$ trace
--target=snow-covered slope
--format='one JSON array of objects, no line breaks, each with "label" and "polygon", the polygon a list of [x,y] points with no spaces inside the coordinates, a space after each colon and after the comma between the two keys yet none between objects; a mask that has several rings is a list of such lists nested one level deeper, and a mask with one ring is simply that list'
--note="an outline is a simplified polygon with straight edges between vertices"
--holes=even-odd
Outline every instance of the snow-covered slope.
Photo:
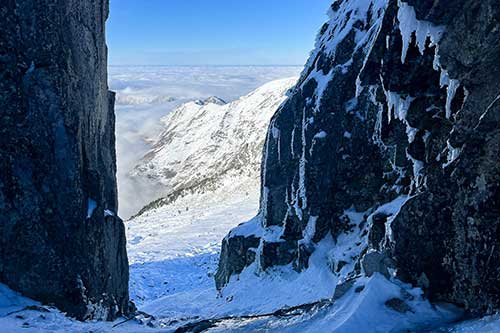
[{"label": "snow-covered slope", "polygon": [[164,199],[155,202],[141,212],[160,206],[189,193],[211,192],[223,186],[229,185],[233,189],[239,187],[242,192],[258,192],[261,159],[266,129],[271,117],[286,97],[286,92],[296,83],[296,77],[274,81],[266,84],[249,94],[229,104],[216,97],[211,97],[203,101],[194,101],[182,105],[162,119],[165,128],[151,150],[135,168],[132,172],[133,176],[146,179],[162,186]]}]

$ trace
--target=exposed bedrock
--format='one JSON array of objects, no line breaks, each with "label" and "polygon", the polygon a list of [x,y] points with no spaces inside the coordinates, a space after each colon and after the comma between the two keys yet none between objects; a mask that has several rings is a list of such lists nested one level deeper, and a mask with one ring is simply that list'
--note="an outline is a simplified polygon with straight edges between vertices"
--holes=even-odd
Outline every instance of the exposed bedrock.
[{"label": "exposed bedrock", "polygon": [[[291,264],[299,271],[307,268],[309,255],[314,252],[317,243],[330,233],[335,241],[342,235],[358,232],[358,255],[352,257],[354,269],[344,277],[363,273],[362,260],[365,253],[379,253],[381,260],[396,268],[396,277],[422,287],[431,300],[452,302],[478,313],[488,313],[500,308],[500,168],[499,29],[500,6],[497,1],[411,1],[379,0],[367,1],[334,1],[329,12],[330,20],[321,29],[313,52],[295,89],[271,120],[263,158],[261,203],[258,232],[244,234],[244,226],[234,229],[224,242],[217,281],[220,288],[242,269],[231,269],[233,253],[252,252],[259,268]],[[261,237],[258,245],[240,241],[238,249],[231,247],[233,234],[239,237]],[[352,212],[365,213],[362,223],[353,228]]]},{"label": "exposed bedrock", "polygon": [[105,24],[108,14],[108,0],[83,1],[79,0],[4,0],[0,8],[0,256],[0,282],[34,299],[57,306],[62,310],[79,319],[110,319],[129,313],[128,282],[128,269],[124,225],[117,215],[117,198],[114,123],[114,94],[107,90],[107,50],[105,42]]}]

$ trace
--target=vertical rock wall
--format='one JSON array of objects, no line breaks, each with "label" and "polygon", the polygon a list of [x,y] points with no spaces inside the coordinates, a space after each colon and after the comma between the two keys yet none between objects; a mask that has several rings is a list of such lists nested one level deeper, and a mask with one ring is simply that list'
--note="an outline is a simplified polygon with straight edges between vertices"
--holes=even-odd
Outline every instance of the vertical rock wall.
[{"label": "vertical rock wall", "polygon": [[[293,93],[272,119],[263,158],[263,183],[257,232],[245,233],[249,226],[234,229],[224,240],[219,270],[215,278],[220,289],[245,268],[233,258],[251,258],[250,263],[258,260],[261,271],[273,266],[292,264],[299,271],[307,269],[309,257],[319,241],[330,235],[335,239],[344,234],[358,234],[350,249],[357,253],[334,263],[338,275],[347,278],[364,273],[363,264],[376,257],[394,268],[398,278],[422,287],[431,299],[454,302],[476,312],[491,312],[499,308],[500,213],[499,209],[500,167],[499,97],[500,87],[499,7],[496,1],[449,1],[335,0],[329,11],[330,20],[321,28],[315,48]],[[365,214],[362,223],[352,221],[353,211]]]},{"label": "vertical rock wall", "polygon": [[46,303],[54,304],[78,319],[98,318],[109,319],[129,312],[128,293],[128,266],[123,222],[116,216],[117,208],[116,165],[114,127],[114,94],[107,88],[107,50],[105,42],[105,24],[109,9],[107,0],[4,0],[0,8],[0,265],[0,281],[28,296]]}]

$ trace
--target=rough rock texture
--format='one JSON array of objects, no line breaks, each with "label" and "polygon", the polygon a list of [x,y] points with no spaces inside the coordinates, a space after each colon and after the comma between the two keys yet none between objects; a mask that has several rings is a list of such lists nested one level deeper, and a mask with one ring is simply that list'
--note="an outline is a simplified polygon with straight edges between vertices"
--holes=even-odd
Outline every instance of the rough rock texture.
[{"label": "rough rock texture", "polygon": [[107,89],[107,52],[104,28],[108,13],[108,0],[83,1],[79,0],[4,0],[0,8],[0,273],[0,281],[28,296],[46,303],[54,304],[69,314],[80,319],[96,318],[108,320],[129,312],[128,287],[128,266],[123,222],[115,215],[117,204],[114,123],[114,94]]},{"label": "rough rock texture", "polygon": [[[360,247],[351,276],[361,272],[363,255],[377,250],[383,263],[395,265],[398,278],[422,287],[430,299],[458,303],[473,312],[486,313],[500,308],[500,192],[500,106],[499,25],[500,7],[497,1],[455,1],[337,0],[329,10],[330,20],[322,27],[314,50],[295,89],[286,103],[277,111],[270,124],[263,160],[260,223],[261,240],[257,249],[253,246],[245,250],[257,252],[256,259],[264,270],[269,266],[291,264],[299,271],[307,268],[307,259],[319,241],[330,233],[334,238],[354,232],[348,212],[353,210],[365,214],[361,235],[355,245]],[[232,250],[230,240],[224,243],[217,280],[219,286],[227,282]],[[282,236],[272,242],[280,251],[264,251],[271,246],[265,236],[278,228]]]},{"label": "rough rock texture", "polygon": [[245,267],[255,261],[255,252],[247,249],[253,248],[257,248],[259,244],[259,239],[256,237],[250,237],[235,236],[235,237],[226,238],[223,240],[222,251],[225,252],[221,254],[225,259],[228,264],[223,266],[216,272],[216,287],[220,289],[229,282],[229,279],[232,275],[241,273]]}]

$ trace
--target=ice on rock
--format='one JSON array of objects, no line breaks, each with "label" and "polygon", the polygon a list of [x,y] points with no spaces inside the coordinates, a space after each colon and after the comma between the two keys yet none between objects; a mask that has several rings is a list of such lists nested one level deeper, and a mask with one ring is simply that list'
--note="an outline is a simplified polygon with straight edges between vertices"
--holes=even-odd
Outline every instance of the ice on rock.
[{"label": "ice on rock", "polygon": [[439,53],[439,42],[445,30],[443,26],[438,26],[426,21],[417,20],[414,8],[406,3],[399,0],[398,3],[399,8],[398,12],[399,28],[403,42],[403,47],[401,57],[402,63],[405,63],[406,57],[413,33],[415,33],[417,45],[421,54],[423,54],[425,50],[427,37],[430,37],[430,46],[436,46],[433,66],[435,70],[441,70],[440,83],[441,87],[448,86],[447,90],[446,111],[446,117],[448,120],[451,116],[451,104],[458,88],[460,84],[458,80],[450,79],[448,72],[441,67]]},{"label": "ice on rock", "polygon": [[307,160],[306,157],[306,128],[307,124],[306,117],[306,111],[304,108],[303,112],[302,127],[301,139],[302,145],[302,154],[299,163],[299,195],[302,201],[301,204],[301,208],[303,209],[307,207],[306,186],[305,187],[306,167]]},{"label": "ice on rock", "polygon": [[323,139],[327,137],[327,133],[325,131],[321,131],[317,133],[316,133],[314,137],[314,139]]},{"label": "ice on rock", "polygon": [[300,241],[306,244],[307,244],[311,243],[313,238],[316,231],[316,224],[318,217],[316,216],[310,216],[306,227],[303,232],[303,239]]},{"label": "ice on rock", "polygon": [[454,79],[450,79],[449,82],[447,89],[446,109],[446,118],[450,120],[452,110],[451,109],[451,104],[454,98],[458,88],[460,86],[459,81]]},{"label": "ice on rock", "polygon": [[34,72],[36,68],[34,61],[32,61],[30,65],[30,66],[26,72],[26,74],[29,74]]},{"label": "ice on rock", "polygon": [[438,45],[444,31],[444,27],[435,25],[426,21],[417,20],[414,8],[406,3],[399,0],[398,3],[399,8],[398,13],[399,29],[402,37],[403,45],[401,57],[402,63],[405,63],[406,57],[413,33],[415,33],[417,45],[421,54],[423,54],[426,46],[426,41],[429,36],[431,42],[430,46],[434,46]]},{"label": "ice on rock", "polygon": [[97,207],[97,205],[96,201],[91,198],[88,198],[87,213],[87,219],[90,219],[92,216],[94,211]]},{"label": "ice on rock", "polygon": [[104,210],[104,216],[108,217],[109,216],[114,216],[116,215],[113,211],[109,210]]},{"label": "ice on rock", "polygon": [[452,146],[448,139],[447,144],[447,149],[446,147],[447,153],[447,162],[443,164],[443,166],[441,167],[445,168],[449,166],[451,164],[459,157],[462,150],[461,148],[456,148]]},{"label": "ice on rock", "polygon": [[397,93],[389,91],[385,91],[386,95],[388,112],[389,123],[392,119],[392,114],[394,113],[395,118],[400,120],[406,123],[406,118],[408,110],[414,98],[410,96],[403,98]]}]

